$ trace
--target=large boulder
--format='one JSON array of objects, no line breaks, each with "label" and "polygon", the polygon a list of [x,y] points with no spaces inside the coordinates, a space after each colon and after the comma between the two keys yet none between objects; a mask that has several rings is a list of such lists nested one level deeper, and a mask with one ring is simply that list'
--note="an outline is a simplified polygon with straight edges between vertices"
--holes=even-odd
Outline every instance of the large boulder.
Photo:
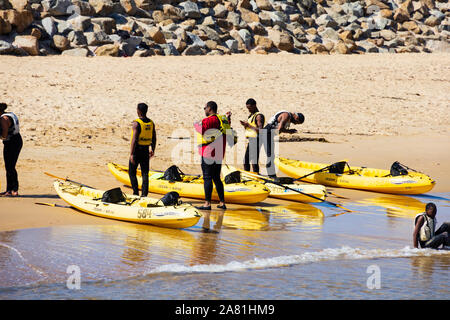
[{"label": "large boulder", "polygon": [[191,18],[196,19],[201,17],[201,14],[199,9],[196,3],[191,1],[186,1],[179,4],[181,5],[179,6],[183,7],[184,10],[187,18]]},{"label": "large boulder", "polygon": [[131,15],[131,16],[135,14],[138,8],[134,0],[120,0],[120,4],[127,15]]},{"label": "large boulder", "polygon": [[163,33],[159,27],[153,27],[149,29],[148,29],[146,33],[146,36],[153,40],[155,42],[159,44],[165,44],[166,42],[166,40]]},{"label": "large boulder", "polygon": [[25,0],[8,0],[8,1],[11,5],[12,8],[19,11],[24,10],[29,10],[31,9],[30,4],[31,1]]},{"label": "large boulder", "polygon": [[52,16],[63,16],[70,15],[74,13],[71,7],[73,4],[71,0],[45,0],[41,2],[43,9],[43,10]]},{"label": "large boulder", "polygon": [[57,32],[56,24],[55,23],[52,17],[47,17],[43,19],[42,18],[41,23],[46,33],[51,37],[53,37]]},{"label": "large boulder", "polygon": [[256,7],[261,10],[265,10],[269,11],[273,10],[273,7],[270,1],[268,0],[256,0]]},{"label": "large boulder", "polygon": [[19,11],[11,9],[7,10],[0,10],[0,18],[1,18],[6,21],[11,25],[15,27],[17,32],[20,33],[24,31],[33,21],[33,15],[31,11],[27,10]]},{"label": "large boulder", "polygon": [[183,52],[182,55],[186,56],[195,55],[202,55],[206,53],[206,50],[202,47],[198,45],[194,44],[187,46],[186,48]]},{"label": "large boulder", "polygon": [[268,35],[269,39],[271,39],[273,43],[279,50],[286,51],[292,51],[294,48],[294,42],[290,34],[283,30],[284,31],[280,31],[273,29],[268,31]]},{"label": "large boulder", "polygon": [[0,55],[5,54],[10,54],[14,52],[14,48],[12,44],[6,41],[0,40]]},{"label": "large boulder", "polygon": [[117,57],[119,53],[119,46],[115,44],[105,44],[107,45],[103,45],[97,48],[94,52],[96,56],[108,56]]},{"label": "large boulder", "polygon": [[53,47],[59,50],[59,51],[63,51],[69,49],[70,47],[70,41],[65,37],[61,35],[54,35],[52,39],[53,40],[52,43]]},{"label": "large boulder", "polygon": [[89,4],[92,6],[95,11],[96,14],[102,16],[106,16],[112,13],[113,11],[114,5],[112,0],[89,0]]},{"label": "large boulder", "polygon": [[34,56],[39,54],[39,48],[38,39],[33,36],[26,35],[22,36],[16,36],[13,45],[24,50],[30,55]]},{"label": "large boulder", "polygon": [[116,23],[114,19],[110,17],[96,17],[98,18],[93,18],[91,19],[91,23],[99,26],[99,28],[107,34],[111,34],[114,32],[112,31],[116,29]]},{"label": "large boulder", "polygon": [[108,37],[108,36],[105,32],[101,31],[97,32],[88,32],[84,33],[86,39],[89,46],[96,46],[106,44],[110,44],[114,42]]},{"label": "large boulder", "polygon": [[62,52],[62,55],[72,56],[81,57],[87,57],[89,53],[88,49],[84,48],[76,48],[72,49],[66,50]]},{"label": "large boulder", "polygon": [[11,32],[12,28],[11,24],[6,20],[0,17],[0,35],[3,34],[7,34]]}]

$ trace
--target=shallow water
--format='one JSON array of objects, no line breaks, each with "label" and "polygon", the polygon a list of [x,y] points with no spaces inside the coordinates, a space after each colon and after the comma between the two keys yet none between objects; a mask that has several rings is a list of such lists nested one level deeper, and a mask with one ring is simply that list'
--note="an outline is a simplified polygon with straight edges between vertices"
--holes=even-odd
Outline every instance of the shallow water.
[{"label": "shallow water", "polygon": [[[0,233],[0,299],[271,299],[449,299],[450,252],[444,251],[411,249],[414,216],[423,211],[426,203],[433,200],[438,206],[438,224],[450,220],[450,193],[421,196],[372,195],[364,200],[342,203],[354,212],[346,212],[326,204],[305,204],[242,206],[229,210],[221,217],[219,212],[211,212],[211,229],[215,224],[219,233],[202,233],[203,218],[197,226],[182,230],[176,230],[132,224],[96,226],[70,226],[20,230]],[[69,289],[66,283],[74,271],[68,266],[78,266],[81,282],[79,290]],[[371,284],[379,284],[379,288],[372,289]],[[379,271],[379,282],[373,280]]]}]

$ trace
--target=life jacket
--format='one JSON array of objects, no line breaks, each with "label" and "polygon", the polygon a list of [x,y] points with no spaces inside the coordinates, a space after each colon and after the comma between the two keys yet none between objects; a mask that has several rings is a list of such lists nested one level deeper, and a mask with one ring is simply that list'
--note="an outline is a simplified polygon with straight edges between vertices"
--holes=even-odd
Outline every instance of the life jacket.
[{"label": "life jacket", "polygon": [[220,128],[216,129],[217,128],[208,129],[205,133],[204,131],[203,135],[197,132],[197,144],[199,147],[209,145],[221,136],[226,136],[226,134],[231,132],[231,127],[228,118],[224,115],[214,114],[216,115],[212,115],[208,116],[208,118],[214,116],[218,118],[220,124]]},{"label": "life jacket", "polygon": [[[137,144],[143,146],[150,146],[152,142],[153,136],[154,124],[152,120],[148,121],[150,122],[145,122],[141,119],[139,118],[135,120],[140,126],[140,131],[139,135],[137,139]],[[133,142],[133,129],[132,131],[131,138]]]},{"label": "life jacket", "polygon": [[13,113],[11,112],[6,113],[2,114],[2,117],[5,116],[9,117],[12,120],[13,124],[13,125],[8,128],[8,132],[6,140],[7,142],[11,137],[20,133],[19,120],[17,116]]},{"label": "life jacket", "polygon": [[[248,122],[250,125],[251,126],[255,128],[257,127],[256,119],[258,115],[264,115],[260,112],[256,112],[248,117]],[[255,138],[258,136],[258,132],[250,128],[246,128],[245,130],[245,134],[246,138]],[[265,122],[265,118],[264,121],[263,126],[264,128]]]},{"label": "life jacket", "polygon": [[423,242],[425,242],[431,239],[435,236],[435,227],[437,222],[436,218],[431,219],[424,211],[423,213],[416,215],[414,222],[417,223],[417,219],[421,216],[425,217],[424,218],[424,222],[421,228],[420,229],[419,236],[419,240]]},{"label": "life jacket", "polygon": [[283,110],[278,112],[275,115],[269,119],[268,124],[273,128],[277,128],[278,124],[278,117],[283,113],[289,113],[290,116],[289,119],[285,125],[285,129],[289,129],[292,117],[290,112],[285,110]]}]

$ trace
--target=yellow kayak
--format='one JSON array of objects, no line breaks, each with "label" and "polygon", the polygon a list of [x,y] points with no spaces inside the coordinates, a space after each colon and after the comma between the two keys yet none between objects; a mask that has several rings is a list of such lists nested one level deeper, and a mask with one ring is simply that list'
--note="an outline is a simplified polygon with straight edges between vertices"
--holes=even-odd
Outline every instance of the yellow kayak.
[{"label": "yellow kayak", "polygon": [[[200,199],[204,199],[204,193],[203,178],[192,175],[182,175],[183,181],[170,182],[170,181],[161,179],[163,173],[154,171],[149,171],[149,192],[163,194],[173,191],[177,192],[183,197]],[[252,181],[247,182],[230,184],[224,184],[225,197],[225,201],[229,203],[249,204],[264,201],[269,195],[269,190],[262,184]],[[112,163],[108,163],[108,167],[110,171],[116,179],[127,186],[131,186],[127,167]],[[137,177],[139,188],[142,186],[142,179],[140,170],[137,170]],[[212,200],[219,200],[215,187],[212,194]]]},{"label": "yellow kayak", "polygon": [[[330,186],[364,190],[376,192],[396,194],[421,194],[429,191],[435,186],[435,181],[428,176],[424,174],[416,172],[410,172],[406,175],[398,176],[390,176],[390,171],[388,170],[359,167],[350,167],[350,170],[347,166],[342,174],[331,173],[326,171],[316,173],[301,180],[303,181]],[[280,171],[294,178],[298,178],[328,166],[329,164],[306,162],[281,158],[275,158],[275,164]]]},{"label": "yellow kayak", "polygon": [[171,228],[186,228],[196,225],[201,216],[197,209],[188,204],[183,204],[175,206],[164,206],[160,203],[158,203],[159,199],[147,198],[142,198],[130,195],[126,195],[126,203],[123,202],[115,204],[102,202],[103,191],[82,186],[78,184],[59,180],[54,182],[54,187],[59,197],[71,206],[83,212],[101,217],[152,225]]},{"label": "yellow kayak", "polygon": [[[222,171],[224,176],[232,172],[237,171],[241,171],[241,177],[245,179],[257,181],[264,184],[268,188],[270,192],[269,197],[276,198],[284,200],[300,202],[306,203],[315,202],[321,202],[321,200],[325,200],[326,194],[326,189],[323,185],[305,184],[286,184],[287,187],[300,191],[301,193],[290,190],[282,187],[276,184],[265,182],[254,175],[254,173],[239,169],[229,165],[223,165]],[[314,198],[307,195],[309,195],[316,197]]]}]

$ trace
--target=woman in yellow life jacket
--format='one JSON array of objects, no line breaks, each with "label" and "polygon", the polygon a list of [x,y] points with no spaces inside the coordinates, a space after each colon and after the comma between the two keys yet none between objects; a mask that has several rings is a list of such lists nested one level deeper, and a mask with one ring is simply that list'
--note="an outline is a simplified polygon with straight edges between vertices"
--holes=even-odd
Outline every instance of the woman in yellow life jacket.
[{"label": "woman in yellow life jacket", "polygon": [[245,130],[245,134],[247,141],[247,146],[244,158],[244,170],[250,171],[250,164],[253,172],[259,174],[259,155],[260,147],[259,130],[264,128],[265,122],[265,118],[263,114],[258,110],[255,99],[249,98],[246,103],[246,106],[250,114],[247,121],[239,121],[244,126]]},{"label": "woman in yellow life jacket", "polygon": [[143,180],[142,185],[142,197],[146,197],[148,195],[149,175],[149,166],[150,158],[153,157],[156,145],[156,133],[155,126],[152,120],[147,117],[148,106],[144,103],[138,103],[137,110],[138,118],[132,123],[131,143],[131,147],[129,165],[129,175],[134,195],[139,195],[138,184],[136,175],[137,167],[140,165]]}]

